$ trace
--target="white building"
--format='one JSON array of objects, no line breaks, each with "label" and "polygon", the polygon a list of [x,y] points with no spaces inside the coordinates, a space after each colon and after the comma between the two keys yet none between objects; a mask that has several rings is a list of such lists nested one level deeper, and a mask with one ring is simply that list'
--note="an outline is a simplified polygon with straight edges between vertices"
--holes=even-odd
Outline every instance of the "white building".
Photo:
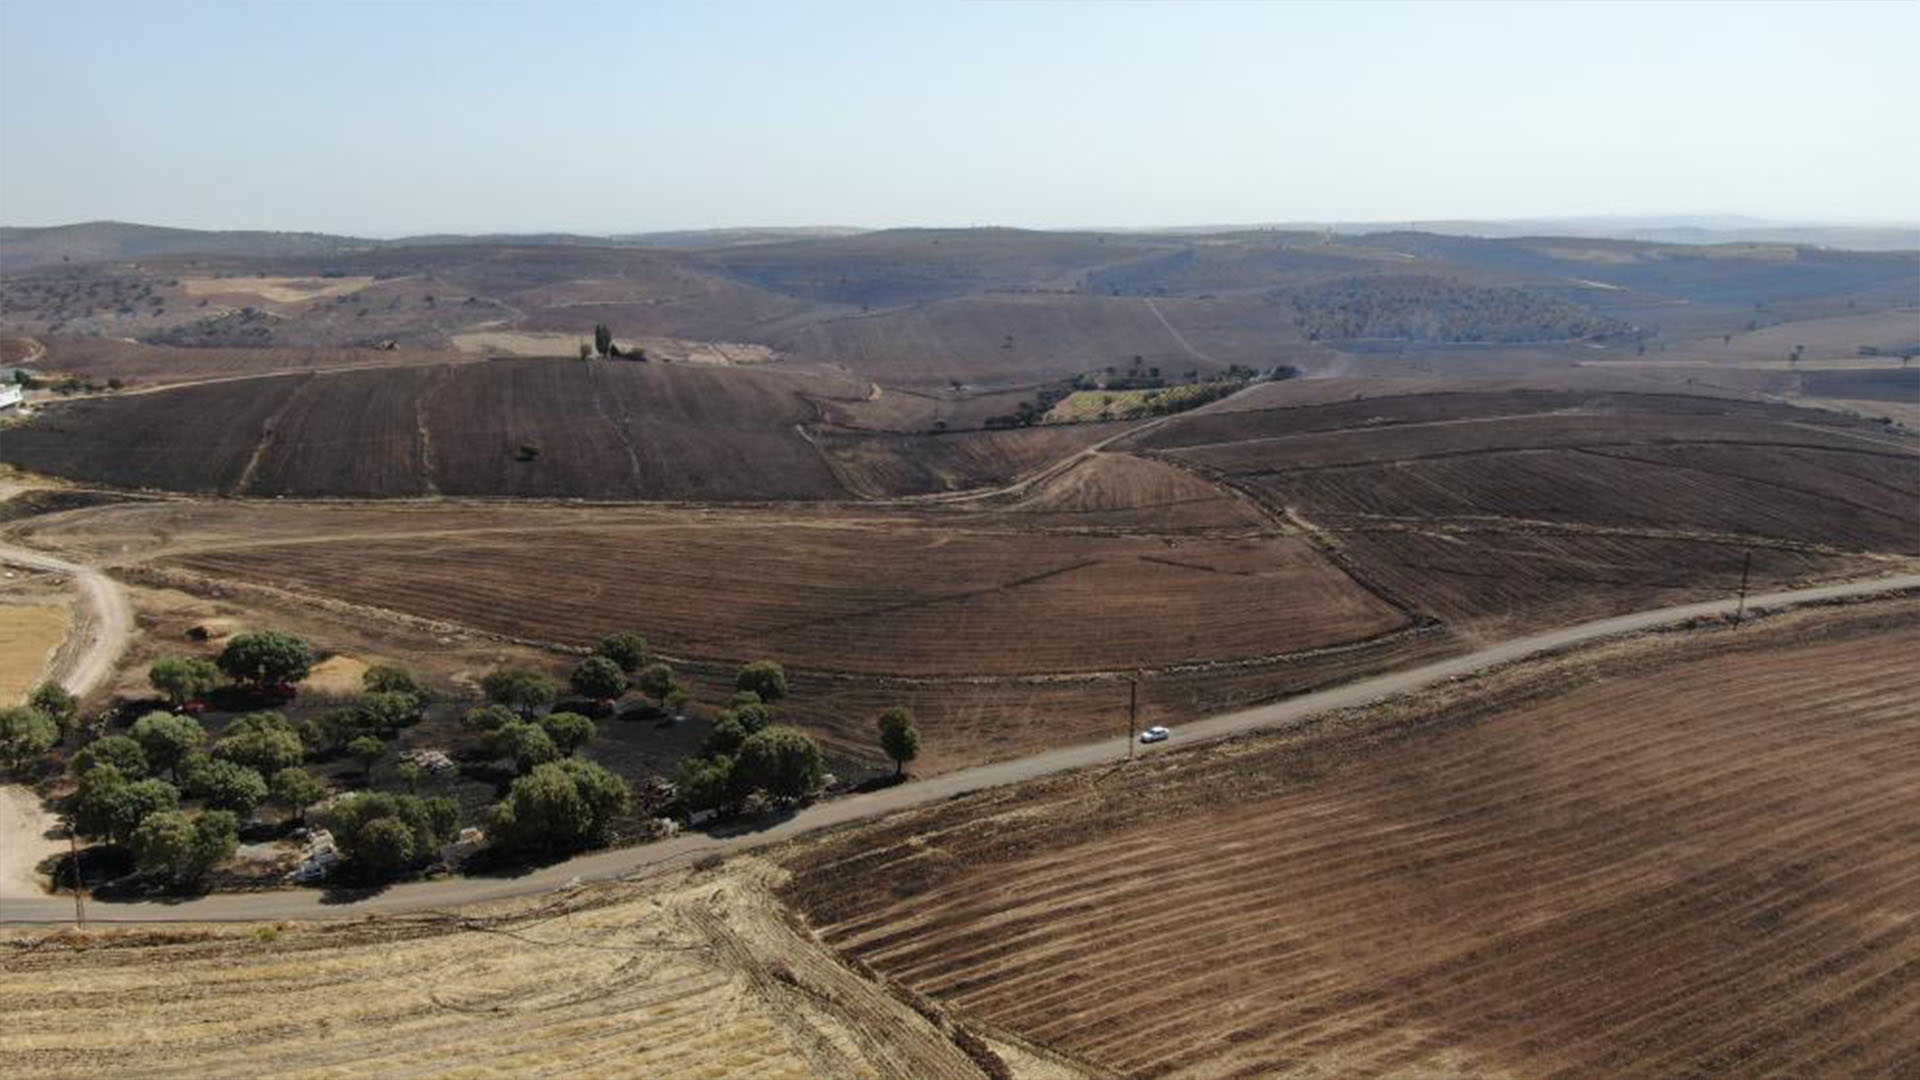
[{"label": "white building", "polygon": [[23,403],[23,391],[18,385],[10,384],[0,384],[0,410],[17,407]]}]

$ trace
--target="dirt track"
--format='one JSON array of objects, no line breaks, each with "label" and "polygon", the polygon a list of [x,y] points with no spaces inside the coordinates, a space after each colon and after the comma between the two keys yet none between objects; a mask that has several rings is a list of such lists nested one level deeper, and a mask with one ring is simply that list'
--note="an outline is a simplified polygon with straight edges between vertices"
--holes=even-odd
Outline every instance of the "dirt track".
[{"label": "dirt track", "polygon": [[[817,830],[933,803],[966,792],[1009,784],[1116,760],[1132,749],[1130,740],[1110,739],[960,771],[874,793],[821,803],[759,829],[719,836],[692,834],[652,845],[594,853],[510,878],[458,879],[402,884],[369,898],[341,898],[309,891],[213,896],[175,903],[95,904],[90,917],[101,922],[205,922],[274,919],[322,919],[430,909],[531,894],[566,886],[569,882],[645,876],[681,866],[701,855],[750,849]],[[1453,658],[1254,708],[1220,715],[1182,727],[1173,742],[1147,751],[1155,753],[1205,740],[1292,725],[1323,711],[1364,705],[1471,675],[1478,671],[1612,637],[1732,613],[1737,601],[1725,599],[1640,612],[1576,625],[1511,640]],[[1751,597],[1747,607],[1758,610],[1920,589],[1920,573]],[[70,898],[35,895],[0,897],[0,923],[67,922]]]},{"label": "dirt track", "polygon": [[132,628],[132,611],[116,583],[99,570],[20,547],[0,545],[0,563],[71,575],[79,600],[68,641],[55,656],[50,674],[77,696],[84,696],[113,673],[114,664],[124,648]]}]

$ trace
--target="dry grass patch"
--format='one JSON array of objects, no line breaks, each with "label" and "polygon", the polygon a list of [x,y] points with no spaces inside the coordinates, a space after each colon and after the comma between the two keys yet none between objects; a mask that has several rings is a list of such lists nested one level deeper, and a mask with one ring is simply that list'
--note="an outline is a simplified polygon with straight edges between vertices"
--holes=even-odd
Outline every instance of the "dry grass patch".
[{"label": "dry grass patch", "polygon": [[333,278],[264,277],[242,278],[180,278],[180,285],[189,297],[243,295],[254,296],[273,303],[299,303],[355,293],[372,285],[375,279],[371,276]]},{"label": "dry grass patch", "polygon": [[44,677],[50,660],[65,638],[70,620],[68,605],[60,603],[10,603],[0,600],[0,704],[11,705],[21,702]]},{"label": "dry grass patch", "polygon": [[880,987],[857,976],[788,921],[766,890],[778,875],[755,860],[731,860],[722,870],[681,874],[644,886],[607,886],[461,912],[340,924],[92,934],[32,932],[0,939],[0,1072],[10,1077],[253,1077],[268,1063],[275,1076],[501,1077],[556,1075],[762,1080],[825,1076],[960,1079],[980,1076],[947,1036]]}]

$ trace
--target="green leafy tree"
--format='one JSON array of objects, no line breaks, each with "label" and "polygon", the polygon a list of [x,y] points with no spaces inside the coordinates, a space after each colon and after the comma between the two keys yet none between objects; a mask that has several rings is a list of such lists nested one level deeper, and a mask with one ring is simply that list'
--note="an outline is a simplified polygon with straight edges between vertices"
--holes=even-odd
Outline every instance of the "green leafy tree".
[{"label": "green leafy tree", "polygon": [[685,757],[677,764],[675,778],[676,793],[689,810],[702,811],[718,810],[731,800],[733,760],[723,755]]},{"label": "green leafy tree", "polygon": [[414,699],[418,706],[423,706],[429,702],[431,695],[407,668],[391,664],[377,664],[369,667],[362,677],[363,688],[371,694],[399,693],[408,695]]},{"label": "green leafy tree", "polygon": [[154,812],[141,821],[131,834],[129,844],[139,868],[146,873],[174,877],[189,864],[194,850],[196,831],[192,822],[184,813],[175,810]]},{"label": "green leafy tree", "polygon": [[493,808],[490,833],[504,849],[523,852],[575,850],[599,841],[613,821],[631,808],[631,793],[624,781],[597,764],[578,759],[537,765],[530,773],[515,780],[506,797]]},{"label": "green leafy tree", "polygon": [[347,708],[333,708],[311,717],[302,722],[298,730],[302,742],[309,752],[316,754],[324,754],[342,746],[346,741],[358,734],[357,711]]},{"label": "green leafy tree", "polygon": [[210,806],[247,815],[268,798],[268,784],[259,771],[230,760],[214,758],[198,765],[186,775],[186,789],[188,793],[202,799]]},{"label": "green leafy tree", "polygon": [[381,817],[368,822],[360,832],[351,858],[355,866],[377,877],[388,877],[414,864],[420,856],[415,834],[402,819],[395,817]]},{"label": "green leafy tree", "polygon": [[[343,856],[361,873],[383,878],[431,857],[441,843],[452,836],[459,819],[459,808],[451,799],[373,792],[337,804],[325,819]],[[409,840],[404,859],[393,860],[400,847],[389,835],[376,835],[369,840],[366,833],[371,823],[383,820],[396,820],[408,830]],[[392,829],[383,825],[379,833],[390,834]]]},{"label": "green leafy tree", "polygon": [[386,745],[384,741],[373,735],[361,735],[348,742],[346,749],[349,755],[362,763],[365,779],[371,782],[373,766],[384,754]]},{"label": "green leafy tree", "polygon": [[[756,696],[753,701],[740,701],[722,712],[722,716],[735,722],[747,736],[763,730],[773,722],[774,712],[771,706],[761,703]],[[749,695],[736,695],[736,697],[744,697]]]},{"label": "green leafy tree", "polygon": [[327,792],[325,786],[305,769],[296,766],[284,768],[274,773],[269,783],[269,796],[271,801],[287,811],[289,819],[297,819],[306,808],[322,800]]},{"label": "green leafy tree", "polygon": [[81,776],[74,802],[75,825],[81,835],[123,843],[149,814],[178,809],[180,793],[172,785],[157,779],[129,781],[111,765],[97,766]]},{"label": "green leafy tree", "polygon": [[520,722],[521,717],[513,711],[501,705],[485,705],[470,710],[463,716],[463,725],[470,730],[486,733],[510,723]]},{"label": "green leafy tree", "polygon": [[223,810],[209,810],[203,813],[195,825],[194,841],[184,880],[190,883],[197,882],[215,866],[233,857],[238,848],[239,838],[239,821],[236,815]]},{"label": "green leafy tree", "polygon": [[405,786],[409,793],[417,794],[419,787],[426,777],[426,771],[415,760],[402,760],[396,766],[394,772],[395,778]]},{"label": "green leafy tree", "polygon": [[731,712],[725,712],[715,723],[702,744],[702,754],[711,757],[732,757],[750,734]]},{"label": "green leafy tree", "polygon": [[78,699],[57,682],[46,681],[36,688],[28,700],[28,705],[38,710],[51,719],[63,730],[70,727],[78,712]]},{"label": "green leafy tree", "polygon": [[920,749],[920,736],[912,713],[904,707],[893,707],[882,712],[878,719],[879,740],[883,749],[896,765],[896,777],[904,772],[905,765],[918,757]]},{"label": "green leafy tree", "polygon": [[570,687],[579,695],[593,699],[616,699],[626,692],[628,681],[626,675],[615,661],[601,656],[592,656],[581,662],[570,675]]},{"label": "green leafy tree", "polygon": [[140,744],[150,768],[167,771],[177,781],[180,775],[180,766],[188,755],[200,749],[206,741],[206,730],[195,717],[153,711],[138,719],[130,730],[131,737]]},{"label": "green leafy tree", "polygon": [[566,712],[552,712],[541,718],[540,724],[562,756],[572,754],[592,740],[598,732],[596,726],[590,718],[576,713]]},{"label": "green leafy tree", "polygon": [[272,775],[282,769],[299,764],[305,757],[304,744],[292,725],[281,714],[268,712],[245,715],[236,719],[229,727],[226,735],[213,745],[213,756],[251,768],[263,775]]},{"label": "green leafy tree", "polygon": [[788,692],[788,679],[781,664],[771,660],[761,660],[748,663],[742,667],[736,679],[736,688],[743,691],[750,691],[758,694],[763,701],[769,703],[776,702],[786,697]]},{"label": "green leafy tree", "polygon": [[138,742],[125,735],[108,735],[89,743],[75,754],[73,761],[73,772],[77,777],[100,765],[111,765],[129,779],[144,778],[149,772],[145,755]]},{"label": "green leafy tree", "polygon": [[147,873],[168,878],[176,884],[188,886],[198,884],[218,864],[232,857],[238,846],[239,821],[233,813],[215,810],[204,813],[196,824],[179,811],[162,811],[148,815],[131,834],[129,844],[141,869]]},{"label": "green leafy tree", "polygon": [[602,639],[595,648],[595,654],[613,661],[623,673],[630,675],[640,670],[648,661],[647,643],[644,637],[628,630],[611,634]]},{"label": "green leafy tree", "polygon": [[641,671],[635,683],[639,689],[663,708],[667,700],[677,689],[677,680],[671,668],[667,664],[655,662],[648,665]]},{"label": "green leafy tree", "polygon": [[516,668],[504,668],[494,671],[482,679],[482,689],[490,701],[515,710],[524,716],[556,699],[556,689],[552,681],[533,671]]},{"label": "green leafy tree", "polygon": [[0,766],[10,771],[18,771],[42,756],[59,741],[59,729],[56,722],[38,709],[23,706],[0,709]]},{"label": "green leafy tree", "polygon": [[218,668],[238,683],[257,689],[273,685],[297,683],[309,675],[313,658],[311,649],[303,639],[273,631],[259,631],[236,635],[228,643],[216,661]]},{"label": "green leafy tree", "polygon": [[517,770],[524,773],[540,764],[553,761],[561,753],[548,733],[538,724],[517,720],[496,729],[487,736],[486,747],[495,758],[511,760]]},{"label": "green leafy tree", "polygon": [[801,798],[818,789],[824,775],[824,760],[816,741],[799,729],[788,725],[773,725],[748,737],[742,744],[735,760],[733,774],[734,790],[739,796],[759,789],[779,798]]},{"label": "green leafy tree", "polygon": [[403,728],[417,723],[421,717],[421,700],[414,695],[403,691],[377,691],[363,696],[356,709],[356,732],[388,737]]},{"label": "green leafy tree", "polygon": [[594,331],[594,352],[601,357],[610,356],[613,345],[613,340],[609,325],[603,324],[596,324]]},{"label": "green leafy tree", "polygon": [[150,667],[148,676],[150,685],[176,707],[204,698],[219,684],[220,672],[214,663],[203,659],[168,657],[158,661]]}]

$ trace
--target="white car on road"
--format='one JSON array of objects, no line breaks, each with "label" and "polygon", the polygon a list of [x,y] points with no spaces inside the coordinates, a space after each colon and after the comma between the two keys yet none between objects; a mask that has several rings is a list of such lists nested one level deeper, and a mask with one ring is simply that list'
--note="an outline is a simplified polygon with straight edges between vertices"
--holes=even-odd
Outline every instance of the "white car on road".
[{"label": "white car on road", "polygon": [[1148,728],[1140,734],[1139,741],[1144,744],[1149,744],[1164,741],[1170,738],[1170,730],[1163,726],[1156,725]]}]

